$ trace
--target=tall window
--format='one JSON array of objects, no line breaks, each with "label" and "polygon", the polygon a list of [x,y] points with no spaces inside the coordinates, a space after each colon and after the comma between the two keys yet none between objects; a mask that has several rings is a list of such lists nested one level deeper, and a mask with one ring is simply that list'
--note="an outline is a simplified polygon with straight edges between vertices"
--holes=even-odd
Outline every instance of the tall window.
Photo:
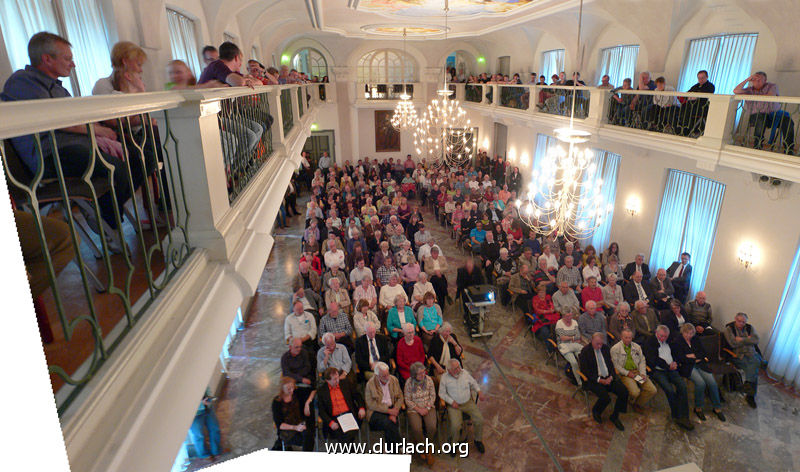
[{"label": "tall window", "polygon": [[[594,159],[597,169],[592,179],[588,179],[588,174],[586,174],[583,180],[585,185],[591,187],[597,186],[599,182],[602,183],[600,195],[602,195],[604,204],[606,206],[610,205],[611,210],[603,219],[590,238],[581,244],[590,244],[594,246],[598,252],[604,250],[609,243],[614,204],[616,195],[617,181],[619,165],[621,157],[617,154],[602,150],[594,149]],[[593,218],[592,221],[587,222],[587,227],[592,227],[596,224]]]},{"label": "tall window", "polygon": [[696,83],[697,72],[701,70],[707,70],[709,74],[709,81],[714,84],[716,93],[731,94],[736,85],[751,74],[751,70],[753,55],[758,36],[757,33],[718,35],[691,40],[683,64],[683,68],[677,90],[683,91],[687,90]]},{"label": "tall window", "polygon": [[630,78],[635,84],[634,74],[638,57],[639,45],[623,45],[613,47],[605,48],[600,51],[600,63],[598,69],[597,84],[600,84],[603,75],[609,75],[609,83],[619,88],[625,78]]},{"label": "tall window", "polygon": [[402,51],[388,50],[383,49],[370,52],[361,57],[358,63],[358,79],[360,83],[399,83],[403,81],[411,82],[415,81],[415,71],[416,67],[413,59],[407,55],[404,57]]},{"label": "tall window", "polygon": [[653,241],[649,262],[653,272],[659,268],[667,268],[673,262],[679,259],[681,252],[687,252],[691,255],[692,273],[689,291],[689,297],[704,287],[713,248],[718,218],[724,195],[725,185],[715,181],[686,172],[670,169],[664,192]]},{"label": "tall window", "polygon": [[565,49],[557,49],[543,52],[542,55],[542,60],[539,75],[544,75],[548,84],[550,83],[552,75],[557,74],[564,70],[564,59]]},{"label": "tall window", "polygon": [[316,76],[320,78],[328,75],[327,68],[327,62],[325,58],[320,52],[315,49],[309,48],[303,48],[295,53],[292,63],[294,69],[305,73],[310,77]]},{"label": "tall window", "polygon": [[196,37],[195,22],[186,16],[171,9],[167,9],[168,26],[170,39],[172,58],[183,60],[198,78],[202,71],[199,49]]},{"label": "tall window", "polygon": [[800,336],[800,278],[800,245],[799,245],[792,264],[785,286],[772,331],[767,346],[766,355],[769,360],[768,370],[773,377],[782,380],[785,384],[796,388],[800,387],[800,345],[797,341]]},{"label": "tall window", "polygon": [[88,95],[97,80],[110,74],[111,70],[108,38],[101,9],[97,1],[75,0],[7,0],[0,3],[0,23],[13,70],[22,68],[30,62],[27,56],[27,43],[32,35],[41,31],[48,31],[66,38],[72,45],[72,50],[76,67],[67,85],[73,95]]}]

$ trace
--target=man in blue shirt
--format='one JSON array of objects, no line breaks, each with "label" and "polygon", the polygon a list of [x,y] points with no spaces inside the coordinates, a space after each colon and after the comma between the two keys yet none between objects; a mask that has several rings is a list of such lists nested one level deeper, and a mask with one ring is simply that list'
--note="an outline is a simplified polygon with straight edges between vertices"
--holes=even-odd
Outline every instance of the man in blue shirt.
[{"label": "man in blue shirt", "polygon": [[[124,161],[102,151],[98,155],[93,153],[94,146],[86,125],[77,125],[54,130],[55,144],[48,131],[39,135],[41,145],[37,146],[34,135],[21,136],[10,139],[14,149],[31,173],[36,173],[42,163],[44,167],[43,178],[55,178],[57,175],[52,156],[56,150],[65,177],[81,178],[89,164],[94,166],[92,178],[108,177],[110,170],[117,170],[113,175],[115,193],[120,215],[124,215],[121,206],[130,198],[131,192]],[[31,64],[13,73],[6,82],[0,97],[3,101],[12,101],[71,97],[58,77],[68,77],[75,66],[69,41],[54,34],[40,31],[29,40],[28,49]],[[112,191],[97,197],[103,222],[107,224],[106,235],[111,238],[112,250],[118,249],[113,238],[117,225],[114,213]],[[91,125],[97,140],[117,141],[117,135],[113,129],[96,123]],[[141,166],[131,164],[130,168],[134,189],[144,180]]]},{"label": "man in blue shirt", "polygon": [[472,252],[481,253],[481,246],[484,242],[486,238],[486,231],[482,229],[482,224],[479,220],[474,228],[470,231],[470,236]]}]

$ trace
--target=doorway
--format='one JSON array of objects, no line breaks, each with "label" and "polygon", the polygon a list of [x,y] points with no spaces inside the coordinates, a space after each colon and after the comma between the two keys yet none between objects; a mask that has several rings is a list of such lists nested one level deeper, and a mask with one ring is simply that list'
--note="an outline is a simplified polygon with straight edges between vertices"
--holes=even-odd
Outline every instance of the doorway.
[{"label": "doorway", "polygon": [[320,131],[314,131],[304,144],[303,151],[308,152],[312,166],[316,166],[319,158],[325,151],[336,163],[334,135],[334,130],[324,130]]},{"label": "doorway", "polygon": [[510,56],[502,56],[497,58],[497,73],[504,75],[510,75]]},{"label": "doorway", "polygon": [[494,122],[494,154],[501,156],[505,158],[506,154],[507,140],[507,128],[505,124]]}]

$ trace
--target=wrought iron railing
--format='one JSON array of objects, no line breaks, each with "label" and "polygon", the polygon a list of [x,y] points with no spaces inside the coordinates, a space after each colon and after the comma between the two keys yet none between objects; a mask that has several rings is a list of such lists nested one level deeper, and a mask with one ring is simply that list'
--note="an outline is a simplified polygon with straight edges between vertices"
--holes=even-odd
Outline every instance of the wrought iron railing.
[{"label": "wrought iron railing", "polygon": [[524,110],[528,109],[530,101],[530,89],[528,87],[518,86],[504,86],[499,86],[500,92],[500,106]]},{"label": "wrought iron railing", "polygon": [[620,89],[609,92],[608,100],[608,110],[606,118],[608,124],[629,128],[694,138],[702,136],[704,132],[708,116],[710,94],[686,93],[670,91],[663,92],[653,91],[640,91]]},{"label": "wrought iron railing", "polygon": [[186,232],[190,216],[184,191],[185,185],[180,157],[181,143],[172,131],[170,110],[165,109],[112,118],[106,121],[76,126],[71,131],[47,130],[0,141],[0,152],[15,212],[20,240],[27,247],[25,259],[49,370],[60,413],[68,406],[137,322],[146,308],[167,285],[192,252]]},{"label": "wrought iron railing", "polygon": [[[221,108],[218,119],[227,179],[229,200],[233,202],[271,155],[273,150],[272,131],[273,118],[270,112],[268,93],[264,92],[250,95],[225,99],[221,101]],[[282,90],[282,95],[290,90]],[[291,101],[289,119],[291,119]]]},{"label": "wrought iron railing", "polygon": [[576,97],[574,109],[574,114],[575,118],[584,119],[589,115],[589,104],[591,91],[587,87],[553,86],[548,87],[538,88],[537,105],[540,112],[550,114],[564,116],[571,116],[573,111],[573,96]]},{"label": "wrought iron railing", "polygon": [[405,92],[412,100],[414,95],[414,84],[409,83],[405,84],[379,83],[374,84],[363,84],[364,98],[368,100],[399,100]]},{"label": "wrought iron railing", "polygon": [[483,86],[478,84],[465,84],[465,101],[476,103],[480,103],[482,100],[482,92]]},{"label": "wrought iron railing", "polygon": [[733,98],[737,112],[731,130],[731,143],[736,146],[785,154],[800,155],[797,140],[797,136],[800,131],[800,99],[794,98],[770,96],[752,96],[738,95]]},{"label": "wrought iron railing", "polygon": [[292,102],[291,95],[291,90],[287,89],[282,89],[280,96],[280,101],[283,123],[282,123],[284,135],[288,135],[294,125]]}]

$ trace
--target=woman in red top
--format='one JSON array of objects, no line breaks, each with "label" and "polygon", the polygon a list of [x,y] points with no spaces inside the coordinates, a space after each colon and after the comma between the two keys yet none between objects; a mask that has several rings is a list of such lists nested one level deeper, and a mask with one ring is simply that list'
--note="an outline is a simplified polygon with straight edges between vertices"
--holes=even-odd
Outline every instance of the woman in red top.
[{"label": "woman in red top", "polygon": [[322,267],[320,258],[318,256],[314,255],[309,251],[305,251],[299,262],[307,262],[312,270],[315,270],[321,277],[322,273]]},{"label": "woman in red top", "polygon": [[401,386],[410,377],[410,366],[415,362],[425,363],[426,357],[422,341],[420,337],[415,335],[415,330],[413,324],[407,323],[403,326],[403,338],[398,341],[396,349],[396,354],[397,370],[400,375]]},{"label": "woman in red top", "polygon": [[544,341],[551,335],[551,325],[554,325],[560,318],[559,314],[555,311],[551,296],[546,293],[546,284],[542,283],[537,286],[537,295],[533,297],[531,302],[532,306],[532,315],[534,319],[530,330],[541,340]]}]

